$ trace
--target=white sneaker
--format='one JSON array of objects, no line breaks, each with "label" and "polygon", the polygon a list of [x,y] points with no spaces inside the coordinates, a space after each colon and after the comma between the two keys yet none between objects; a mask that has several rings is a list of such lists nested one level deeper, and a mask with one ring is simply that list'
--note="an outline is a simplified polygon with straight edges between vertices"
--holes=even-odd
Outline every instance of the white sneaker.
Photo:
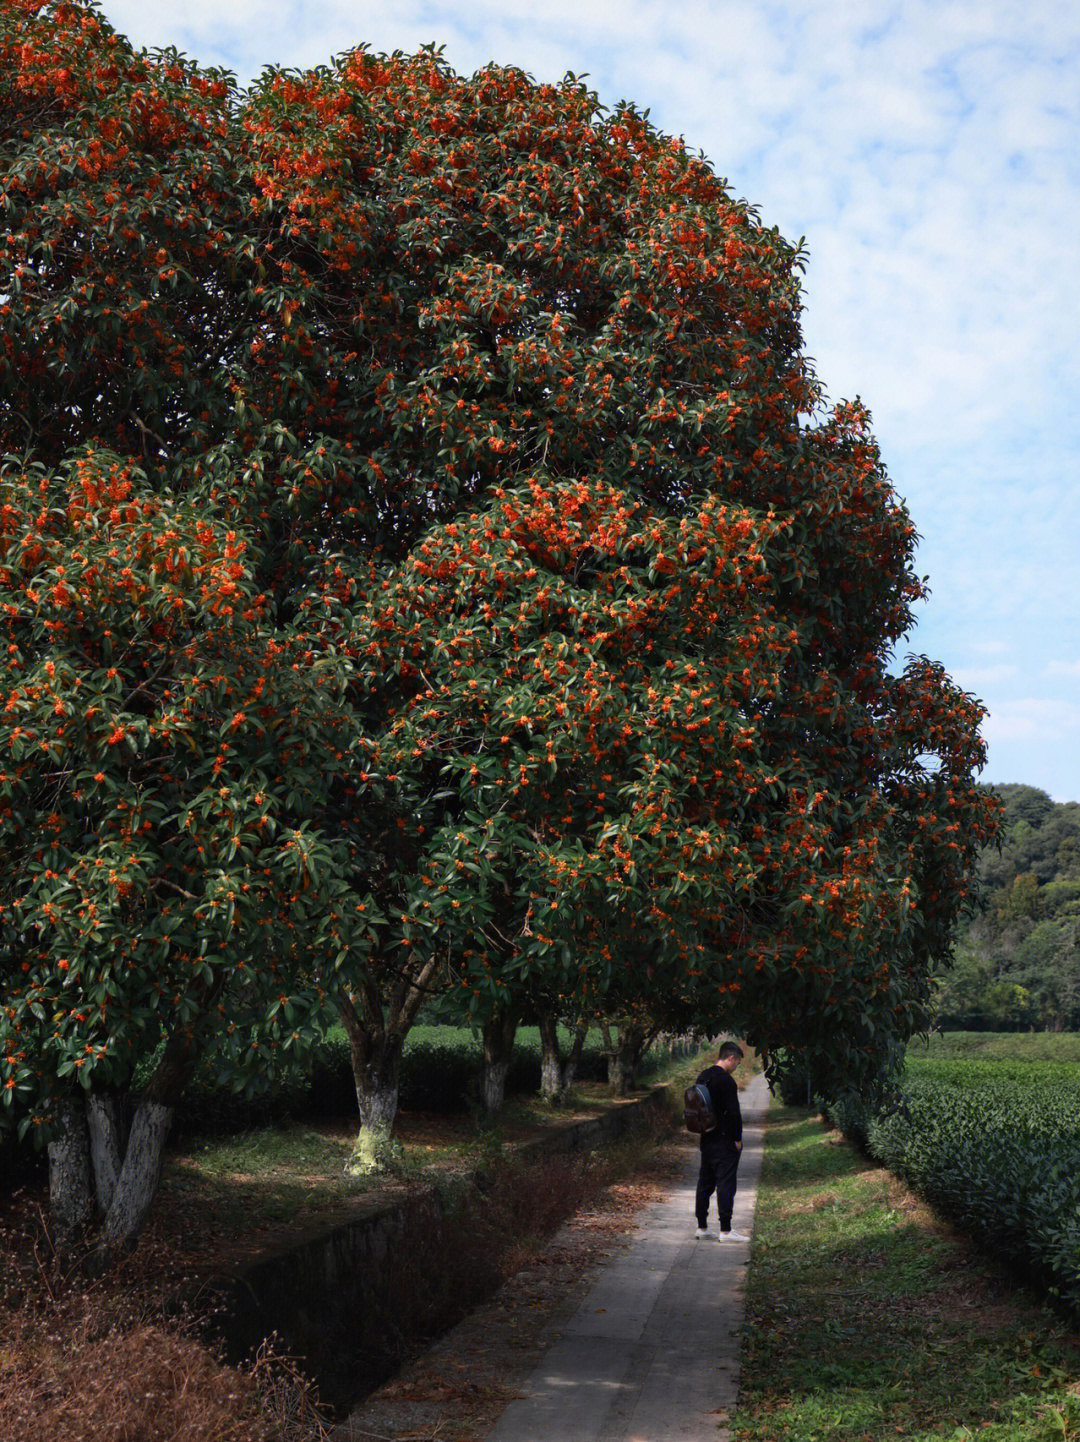
[{"label": "white sneaker", "polygon": [[721,1241],[740,1242],[750,1242],[750,1235],[734,1230],[729,1231],[722,1231],[718,1234]]},{"label": "white sneaker", "polygon": [[707,1228],[699,1228],[696,1231],[695,1236],[699,1239],[708,1237],[709,1235]]}]

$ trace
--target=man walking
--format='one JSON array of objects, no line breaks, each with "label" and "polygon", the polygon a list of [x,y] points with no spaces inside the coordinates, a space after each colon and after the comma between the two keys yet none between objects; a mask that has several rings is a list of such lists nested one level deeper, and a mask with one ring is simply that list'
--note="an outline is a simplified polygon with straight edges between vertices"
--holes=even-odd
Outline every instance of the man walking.
[{"label": "man walking", "polygon": [[748,1241],[747,1235],[732,1230],[732,1215],[742,1143],[742,1122],[738,1091],[733,1074],[743,1059],[744,1053],[736,1043],[728,1041],[721,1044],[716,1063],[703,1071],[696,1081],[708,1088],[718,1125],[700,1136],[701,1159],[696,1195],[697,1238],[706,1238],[710,1196],[716,1192],[721,1241]]}]

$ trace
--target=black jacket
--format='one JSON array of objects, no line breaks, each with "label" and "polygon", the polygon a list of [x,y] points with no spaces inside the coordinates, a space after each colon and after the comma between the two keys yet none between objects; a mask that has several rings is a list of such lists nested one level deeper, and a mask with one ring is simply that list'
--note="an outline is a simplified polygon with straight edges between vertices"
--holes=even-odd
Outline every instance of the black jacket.
[{"label": "black jacket", "polygon": [[729,1072],[717,1065],[712,1065],[699,1075],[697,1082],[705,1085],[709,1090],[718,1122],[717,1129],[701,1135],[701,1145],[731,1144],[742,1141],[742,1122],[738,1091],[734,1078]]}]

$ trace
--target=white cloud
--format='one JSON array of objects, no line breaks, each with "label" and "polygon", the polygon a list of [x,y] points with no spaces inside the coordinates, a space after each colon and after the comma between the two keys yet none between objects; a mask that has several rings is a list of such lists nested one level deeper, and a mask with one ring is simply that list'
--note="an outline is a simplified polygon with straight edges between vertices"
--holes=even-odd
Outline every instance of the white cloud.
[{"label": "white cloud", "polygon": [[1029,698],[1021,700],[996,704],[991,710],[985,724],[984,733],[991,747],[998,741],[1019,741],[1051,744],[1073,739],[1080,741],[1080,704],[1044,698]]},{"label": "white cloud", "polygon": [[969,668],[962,667],[952,671],[952,679],[963,689],[970,692],[980,693],[984,688],[995,687],[1004,682],[1012,681],[1018,674],[1016,666],[1009,664],[1001,664],[994,666]]}]

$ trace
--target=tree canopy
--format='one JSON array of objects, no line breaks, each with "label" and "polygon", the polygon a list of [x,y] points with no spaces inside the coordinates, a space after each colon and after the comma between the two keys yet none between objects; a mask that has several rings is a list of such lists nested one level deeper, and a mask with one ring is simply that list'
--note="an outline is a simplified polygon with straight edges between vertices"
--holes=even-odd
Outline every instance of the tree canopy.
[{"label": "tree canopy", "polygon": [[298,997],[338,1004],[350,1030],[360,1098],[392,1088],[403,1030],[432,987],[460,986],[478,1016],[523,982],[599,1012],[642,1004],[681,1024],[736,1027],[761,1046],[815,1052],[823,1084],[857,1084],[891,1064],[926,1017],[931,965],[944,954],[994,807],[976,785],[981,709],[927,659],[887,669],[923,588],[913,569],[915,529],[887,476],[860,403],[827,405],[800,344],[800,250],[764,224],[705,162],[627,103],[608,111],[574,76],[549,86],[497,65],[461,78],[433,51],[387,57],[356,49],[309,73],[269,69],[249,91],[171,52],[137,55],[90,4],[6,0],[0,12],[2,613],[7,634],[1,827],[10,860],[2,885],[1,1114],[53,1127],[59,1098],[130,1082],[132,1057],[239,1022],[272,1038]]}]

